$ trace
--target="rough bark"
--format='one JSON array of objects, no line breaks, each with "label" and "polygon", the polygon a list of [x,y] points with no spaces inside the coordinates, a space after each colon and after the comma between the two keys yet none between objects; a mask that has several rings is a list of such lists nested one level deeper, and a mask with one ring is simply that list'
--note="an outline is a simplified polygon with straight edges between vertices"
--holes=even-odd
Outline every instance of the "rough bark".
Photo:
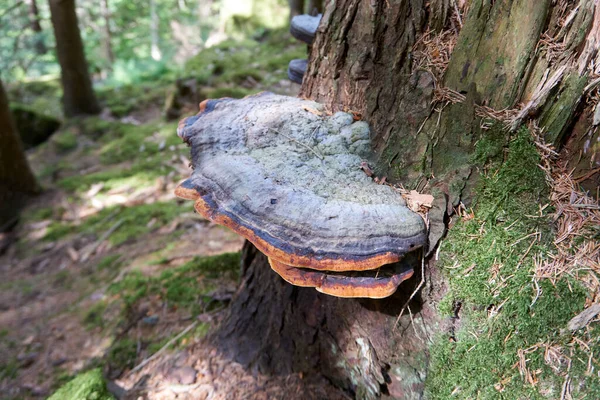
[{"label": "rough bark", "polygon": [[[437,198],[430,213],[430,251],[445,232],[445,224],[455,205],[471,200],[471,188],[477,180],[477,171],[471,160],[475,142],[496,122],[502,130],[508,115],[517,126],[532,119],[546,132],[547,140],[559,145],[577,113],[589,81],[589,66],[596,59],[600,35],[597,31],[600,12],[591,0],[581,0],[578,5],[563,2],[504,0],[472,0],[468,5],[468,15],[456,15],[455,2],[413,0],[409,2],[339,0],[328,4],[311,51],[309,67],[303,83],[302,96],[325,103],[331,111],[351,110],[360,114],[370,123],[379,160],[376,172],[413,189],[430,191]],[[426,374],[430,333],[444,329],[432,306],[445,282],[432,264],[425,261],[427,284],[412,305],[415,321],[410,328],[393,331],[392,326],[407,296],[420,281],[420,273],[400,287],[397,296],[379,301],[344,300],[321,295],[310,289],[292,288],[271,272],[265,258],[248,244],[244,250],[241,285],[233,301],[229,316],[213,338],[223,351],[244,364],[264,373],[282,373],[297,371],[320,373],[358,398],[373,398],[386,394],[394,398],[421,398]],[[457,28],[462,27],[444,75],[436,75],[426,63],[417,65],[415,49],[426,32]],[[565,45],[565,54],[551,57],[552,48],[540,44],[544,33]],[[556,29],[557,21],[565,21],[576,5],[582,10],[573,23]],[[399,321],[405,328],[410,325],[410,317],[405,315]],[[505,129],[506,141],[510,140],[510,131]]]},{"label": "rough bark", "polygon": [[[287,284],[269,268],[266,257],[247,242],[243,250],[242,273],[243,278],[228,315],[213,339],[221,352],[256,372],[281,375],[300,371],[306,374],[322,374],[340,388],[361,398],[371,399],[387,394],[404,399],[418,399],[424,384],[423,368],[426,362],[425,348],[435,328],[431,304],[424,304],[418,295],[410,304],[411,312],[418,315],[414,326],[409,328],[410,317],[407,312],[396,328],[396,318],[420,279],[421,270],[418,255],[414,257],[417,279],[413,279],[394,295],[382,300],[336,298],[322,294],[311,288],[300,288]],[[438,288],[428,286],[424,292],[430,297]]]},{"label": "rough bark", "polygon": [[19,208],[22,204],[24,196],[37,193],[39,190],[36,180],[29,166],[15,125],[10,110],[7,96],[1,81],[0,82],[0,232],[2,232],[3,228],[14,219]]},{"label": "rough bark", "polygon": [[94,93],[82,42],[75,7],[75,0],[49,0],[51,16],[55,36],[57,56],[61,67],[61,79],[63,90],[63,105],[65,116],[71,116],[86,114],[96,114],[101,111]]}]

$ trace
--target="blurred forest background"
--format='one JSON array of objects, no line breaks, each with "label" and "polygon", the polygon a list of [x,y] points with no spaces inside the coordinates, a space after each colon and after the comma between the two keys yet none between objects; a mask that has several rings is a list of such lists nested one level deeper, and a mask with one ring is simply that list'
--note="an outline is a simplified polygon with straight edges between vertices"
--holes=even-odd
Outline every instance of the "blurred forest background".
[{"label": "blurred forest background", "polygon": [[[172,191],[189,173],[189,150],[175,134],[179,118],[197,113],[199,102],[207,98],[239,97],[265,90],[296,96],[300,87],[286,79],[289,60],[306,57],[306,46],[295,41],[288,32],[289,16],[321,7],[314,2],[207,0],[16,0],[0,5],[0,79],[4,88],[0,105],[11,113],[1,112],[3,143],[13,143],[0,152],[0,182],[10,190],[0,186],[0,399],[46,398],[75,376],[77,381],[64,387],[52,398],[172,398],[175,389],[181,398],[204,398],[210,393],[260,394],[294,384],[289,378],[283,384],[248,375],[244,368],[210,354],[211,349],[198,345],[230,299],[236,286],[242,240],[236,235],[195,215],[191,204],[176,200]],[[32,174],[19,156],[19,146],[9,135],[19,134]],[[31,198],[9,194],[15,186],[18,192],[37,194]],[[78,57],[78,35],[81,39],[84,57]],[[21,208],[19,219],[13,210]]]}]

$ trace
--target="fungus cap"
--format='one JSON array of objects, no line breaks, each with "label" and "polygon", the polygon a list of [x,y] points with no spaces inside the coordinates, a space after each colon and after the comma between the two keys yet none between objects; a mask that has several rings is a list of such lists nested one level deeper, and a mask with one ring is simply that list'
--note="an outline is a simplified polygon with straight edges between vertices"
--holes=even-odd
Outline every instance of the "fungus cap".
[{"label": "fungus cap", "polygon": [[410,278],[413,274],[413,268],[402,261],[391,266],[384,266],[390,271],[380,273],[379,269],[375,271],[344,273],[329,273],[286,265],[276,260],[269,258],[269,263],[272,269],[286,281],[293,285],[303,287],[313,287],[319,292],[337,297],[348,298],[369,298],[378,299],[387,297],[394,294],[401,282]]},{"label": "fungus cap", "polygon": [[422,217],[408,209],[400,195],[391,187],[374,183],[360,168],[361,161],[371,155],[369,125],[362,121],[354,121],[352,115],[343,112],[327,116],[322,105],[311,101],[267,93],[257,95],[238,100],[230,99],[211,100],[201,103],[200,113],[179,123],[178,134],[192,149],[193,175],[175,190],[179,197],[195,200],[195,209],[207,218],[232,229],[249,240],[270,258],[286,265],[332,271],[354,271],[375,269],[382,265],[398,261],[407,252],[421,247],[427,238]]}]

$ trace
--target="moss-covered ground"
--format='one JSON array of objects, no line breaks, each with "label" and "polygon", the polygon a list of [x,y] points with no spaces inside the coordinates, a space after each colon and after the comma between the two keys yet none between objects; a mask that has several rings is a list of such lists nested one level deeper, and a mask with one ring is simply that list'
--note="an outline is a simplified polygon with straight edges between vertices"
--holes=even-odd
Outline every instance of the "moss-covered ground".
[{"label": "moss-covered ground", "polygon": [[440,311],[453,327],[437,338],[431,350],[431,362],[427,385],[428,396],[433,399],[560,399],[566,384],[570,384],[575,398],[600,398],[600,379],[592,366],[600,348],[598,328],[592,327],[571,334],[566,328],[568,321],[582,311],[589,295],[581,284],[567,276],[554,282],[535,277],[536,264],[551,256],[554,249],[547,188],[537,151],[527,130],[523,130],[507,144],[498,136],[490,135],[479,142],[475,161],[484,166],[473,211],[465,212],[455,222],[441,245],[438,264],[448,279],[448,292],[439,304]]},{"label": "moss-covered ground", "polygon": [[[201,340],[229,299],[238,280],[240,237],[201,218],[193,212],[193,203],[175,199],[173,191],[177,184],[191,173],[188,163],[189,149],[176,135],[177,120],[165,120],[164,107],[168,92],[176,85],[171,74],[163,78],[115,87],[98,88],[97,93],[104,110],[101,116],[64,119],[60,111],[60,83],[55,79],[24,83],[8,89],[11,99],[61,119],[63,125],[48,141],[29,151],[29,160],[45,192],[25,208],[8,252],[0,255],[3,278],[0,288],[1,319],[0,344],[0,398],[15,399],[47,397],[60,386],[51,399],[109,399],[103,380],[115,380],[169,343],[166,354],[174,353]],[[196,80],[202,97],[238,97],[264,90],[293,94],[299,89],[286,80],[287,62],[306,55],[306,46],[295,43],[285,31],[270,31],[258,40],[229,41],[205,50],[192,59],[178,72],[178,78]],[[181,117],[198,112],[196,102],[181,105]],[[175,342],[169,342],[194,320],[196,326]]]},{"label": "moss-covered ground", "polygon": [[94,369],[79,375],[67,383],[54,393],[48,400],[115,400],[114,396],[108,392],[100,369]]}]

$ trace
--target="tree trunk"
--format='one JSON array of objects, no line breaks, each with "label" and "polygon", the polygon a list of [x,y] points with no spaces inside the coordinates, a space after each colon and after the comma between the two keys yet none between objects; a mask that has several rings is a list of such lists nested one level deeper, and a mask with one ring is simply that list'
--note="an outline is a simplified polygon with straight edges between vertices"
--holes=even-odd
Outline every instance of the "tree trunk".
[{"label": "tree trunk", "polygon": [[94,93],[88,69],[88,65],[85,57],[83,44],[81,39],[75,7],[75,0],[49,0],[51,16],[56,42],[57,55],[61,68],[61,79],[63,90],[63,105],[65,116],[72,116],[86,114],[96,114],[101,111]]},{"label": "tree trunk", "polygon": [[323,1],[321,0],[309,0],[308,7],[308,13],[311,15],[316,15],[323,12]]},{"label": "tree trunk", "polygon": [[112,33],[110,27],[110,11],[108,3],[108,0],[100,0],[100,7],[102,16],[104,20],[104,52],[106,57],[109,62],[111,70],[114,62],[115,58],[112,46]]},{"label": "tree trunk", "polygon": [[42,28],[40,22],[39,12],[36,0],[27,0],[28,6],[28,13],[30,22],[30,26],[33,31],[36,35],[35,41],[35,45],[36,53],[40,55],[46,54],[47,50],[44,40],[42,36]]},{"label": "tree trunk", "polygon": [[294,16],[299,15],[304,13],[304,0],[288,0],[289,5],[290,9],[289,19],[291,20]]},{"label": "tree trunk", "polygon": [[150,0],[150,5],[151,19],[150,23],[151,37],[151,55],[154,60],[158,61],[162,58],[162,54],[160,50],[159,43],[159,17],[157,11],[157,7],[156,0]]},{"label": "tree trunk", "polygon": [[0,82],[0,232],[2,232],[4,227],[15,219],[18,210],[22,204],[25,196],[38,193],[39,187],[27,161],[22,144],[10,111],[8,99],[1,81]]},{"label": "tree trunk", "polygon": [[[484,134],[492,121],[517,125],[533,118],[552,143],[560,144],[584,96],[600,42],[600,11],[592,0],[581,0],[579,5],[553,1],[477,0],[468,1],[466,19],[454,2],[414,0],[410,2],[339,0],[327,5],[312,49],[301,95],[323,103],[332,111],[352,110],[370,123],[378,163],[376,173],[396,182],[401,180],[406,188],[432,192],[436,200],[430,214],[430,253],[445,230],[449,215],[459,202],[468,203],[478,175],[470,160],[475,142]],[[427,349],[433,334],[443,329],[434,307],[445,282],[430,259],[424,259],[425,270],[421,272],[419,255],[415,256],[415,276],[400,287],[395,296],[381,300],[340,299],[322,295],[311,289],[291,287],[271,271],[265,257],[247,243],[243,255],[241,285],[232,303],[229,315],[212,338],[222,351],[236,360],[263,373],[283,374],[289,372],[319,373],[358,398],[376,398],[383,394],[402,399],[422,398],[428,360]],[[427,283],[410,304],[410,310],[399,319],[399,329],[393,329],[401,309],[424,276]],[[556,46],[543,46],[545,34],[564,45],[564,50],[557,55]],[[576,5],[580,10],[571,22],[560,26]]]}]

